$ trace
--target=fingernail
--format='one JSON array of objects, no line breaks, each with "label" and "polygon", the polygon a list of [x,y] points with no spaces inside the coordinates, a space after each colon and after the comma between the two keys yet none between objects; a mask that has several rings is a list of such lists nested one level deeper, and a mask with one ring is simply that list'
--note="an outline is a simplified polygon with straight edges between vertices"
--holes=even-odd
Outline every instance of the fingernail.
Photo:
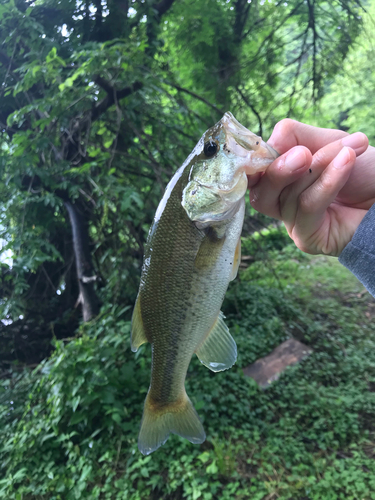
[{"label": "fingernail", "polygon": [[341,168],[343,167],[349,162],[350,158],[349,151],[348,147],[344,147],[339,153],[333,161],[333,164],[334,168]]},{"label": "fingernail", "polygon": [[296,149],[287,156],[285,160],[285,165],[289,168],[295,171],[305,166],[306,162],[306,156],[305,151],[300,149]]},{"label": "fingernail", "polygon": [[354,133],[354,134],[347,136],[341,140],[343,146],[351,147],[353,149],[359,149],[364,146],[366,141],[366,137],[364,133],[358,132]]}]

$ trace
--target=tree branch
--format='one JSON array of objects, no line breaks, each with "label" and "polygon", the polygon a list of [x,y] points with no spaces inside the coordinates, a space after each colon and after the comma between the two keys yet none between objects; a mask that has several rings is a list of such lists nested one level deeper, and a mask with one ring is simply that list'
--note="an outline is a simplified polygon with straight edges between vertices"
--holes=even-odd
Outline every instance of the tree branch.
[{"label": "tree branch", "polygon": [[298,61],[297,69],[296,74],[294,78],[294,82],[292,91],[290,95],[290,100],[289,109],[287,115],[288,119],[289,118],[292,112],[292,99],[296,91],[297,85],[297,83],[302,65],[302,61],[304,56],[306,52],[306,46],[309,28],[310,27],[307,27],[304,33],[304,37],[300,54],[297,59]]},{"label": "tree branch", "polygon": [[316,47],[317,40],[317,36],[315,20],[315,0],[307,0],[308,7],[309,13],[309,26],[312,30],[313,34],[313,93],[312,97],[315,102],[316,95],[316,91],[318,87],[317,74],[317,45]]},{"label": "tree branch", "polygon": [[169,85],[173,87],[177,90],[188,94],[204,103],[208,106],[215,110],[217,113],[223,115],[224,111],[212,104],[204,98],[193,92],[170,82],[165,82]]},{"label": "tree branch", "polygon": [[15,71],[17,68],[17,66],[7,54],[2,51],[0,51],[0,64],[1,64],[9,68],[10,68],[11,71]]},{"label": "tree branch", "polygon": [[237,91],[238,91],[241,97],[245,103],[251,110],[257,118],[258,120],[259,131],[257,135],[262,136],[262,121],[261,117],[255,108],[247,99],[240,89],[241,88],[237,87]]},{"label": "tree branch", "polygon": [[91,121],[98,119],[100,115],[104,113],[107,109],[118,101],[128,96],[137,91],[143,87],[143,83],[137,81],[137,82],[120,90],[116,90],[112,85],[100,76],[97,76],[94,81],[102,88],[107,92],[107,96],[101,101],[92,109],[90,117]]},{"label": "tree branch", "polygon": [[255,64],[257,63],[263,48],[266,44],[268,42],[272,39],[274,35],[287,20],[295,15],[300,7],[304,4],[303,0],[302,0],[282,19],[268,35],[264,38],[255,55],[253,58],[253,60]]},{"label": "tree branch", "polygon": [[243,38],[243,33],[245,25],[246,25],[251,6],[254,5],[250,2],[249,4],[246,0],[236,0],[234,7],[235,11],[234,32],[235,38],[238,44]]}]

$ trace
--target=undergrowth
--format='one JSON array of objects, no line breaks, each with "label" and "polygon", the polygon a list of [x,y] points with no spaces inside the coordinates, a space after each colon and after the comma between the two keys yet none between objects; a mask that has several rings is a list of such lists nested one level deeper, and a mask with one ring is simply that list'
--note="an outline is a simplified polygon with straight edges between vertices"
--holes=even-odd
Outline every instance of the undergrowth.
[{"label": "undergrowth", "polygon": [[[262,259],[249,266],[231,286],[222,308],[238,346],[238,362],[230,371],[213,374],[194,358],[189,368],[186,389],[204,423],[208,439],[200,447],[172,435],[165,445],[150,456],[144,457],[138,452],[136,443],[143,403],[149,383],[150,346],[143,346],[135,356],[130,349],[128,312],[109,304],[94,322],[81,326],[78,336],[67,342],[56,342],[54,354],[32,372],[14,372],[13,378],[2,381],[0,416],[0,497],[12,500],[76,500],[80,499],[147,500],[210,499],[295,500],[375,499],[375,346],[374,301],[352,275],[334,259],[304,255],[290,244],[280,248],[268,242],[269,258],[266,264]],[[262,357],[292,335],[313,348],[313,354],[298,365],[290,368],[266,390],[260,390],[253,380],[243,375],[242,368]],[[252,243],[245,240],[243,247],[249,253]]]}]

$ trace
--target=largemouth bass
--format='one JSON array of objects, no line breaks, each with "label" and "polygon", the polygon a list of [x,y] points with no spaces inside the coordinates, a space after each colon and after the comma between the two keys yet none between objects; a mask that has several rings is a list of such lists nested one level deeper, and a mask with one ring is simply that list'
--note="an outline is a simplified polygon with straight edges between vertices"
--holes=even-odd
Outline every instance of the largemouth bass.
[{"label": "largemouth bass", "polygon": [[190,361],[194,352],[203,364],[215,372],[229,369],[236,362],[237,348],[220,311],[229,282],[236,277],[241,257],[241,234],[244,216],[247,175],[265,170],[278,155],[272,148],[244,127],[228,111],[217,124],[205,132],[188,158],[172,178],[158,207],[147,241],[139,291],[132,318],[132,350],[136,351],[144,342],[150,342],[152,347],[151,383],[145,402],[138,443],[139,449],[143,454],[148,455],[164,444],[170,433],[178,434],[193,443],[202,443],[205,439],[205,433],[198,415],[186,393],[184,383]]}]

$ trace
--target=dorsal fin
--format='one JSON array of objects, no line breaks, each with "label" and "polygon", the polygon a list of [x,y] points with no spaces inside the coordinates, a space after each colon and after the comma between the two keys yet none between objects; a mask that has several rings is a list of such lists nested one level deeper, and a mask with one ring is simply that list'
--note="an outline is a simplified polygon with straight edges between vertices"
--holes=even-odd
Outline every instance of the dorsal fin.
[{"label": "dorsal fin", "polygon": [[140,346],[144,343],[148,342],[144,330],[142,317],[141,315],[140,298],[138,295],[134,308],[132,318],[131,342],[131,351],[136,352]]}]

